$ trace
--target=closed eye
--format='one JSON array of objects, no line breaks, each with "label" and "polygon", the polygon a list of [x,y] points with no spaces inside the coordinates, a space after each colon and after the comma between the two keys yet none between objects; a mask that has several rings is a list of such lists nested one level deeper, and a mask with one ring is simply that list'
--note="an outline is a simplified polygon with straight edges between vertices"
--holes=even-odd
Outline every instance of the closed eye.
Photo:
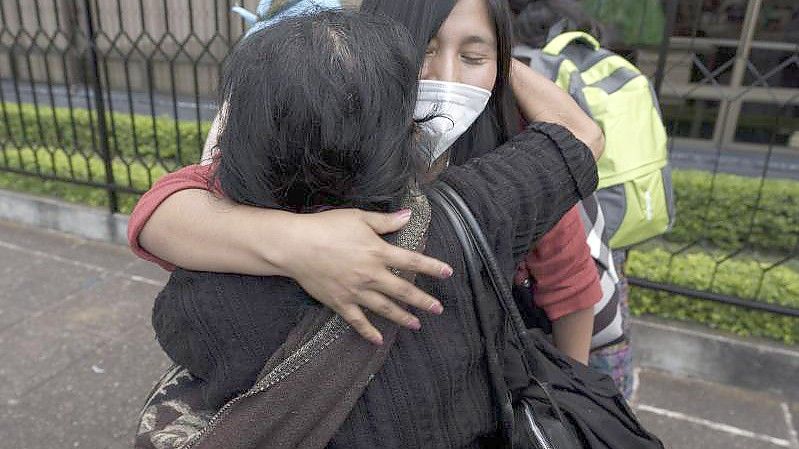
[{"label": "closed eye", "polygon": [[484,64],[487,60],[487,58],[483,56],[479,56],[461,55],[461,59],[466,63],[472,65],[480,65]]}]

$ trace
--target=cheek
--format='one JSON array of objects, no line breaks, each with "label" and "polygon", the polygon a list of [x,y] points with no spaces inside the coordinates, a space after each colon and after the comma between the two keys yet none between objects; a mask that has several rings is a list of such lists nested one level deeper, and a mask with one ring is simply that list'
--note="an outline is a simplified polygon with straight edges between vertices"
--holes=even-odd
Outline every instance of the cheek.
[{"label": "cheek", "polygon": [[432,79],[430,72],[430,64],[428,60],[425,60],[419,73],[419,79],[422,80],[427,80]]},{"label": "cheek", "polygon": [[487,65],[477,67],[467,68],[462,73],[462,79],[460,82],[482,88],[486,90],[492,91],[495,85],[497,77],[497,69],[496,64],[485,64]]}]

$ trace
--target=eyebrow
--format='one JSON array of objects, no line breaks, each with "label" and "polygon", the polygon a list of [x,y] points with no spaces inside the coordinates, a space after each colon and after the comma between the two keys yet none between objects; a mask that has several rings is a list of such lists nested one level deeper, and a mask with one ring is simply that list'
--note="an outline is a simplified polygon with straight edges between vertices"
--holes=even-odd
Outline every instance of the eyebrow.
[{"label": "eyebrow", "polygon": [[494,39],[488,39],[483,36],[476,35],[472,35],[465,38],[461,45],[474,44],[479,44],[494,45]]}]

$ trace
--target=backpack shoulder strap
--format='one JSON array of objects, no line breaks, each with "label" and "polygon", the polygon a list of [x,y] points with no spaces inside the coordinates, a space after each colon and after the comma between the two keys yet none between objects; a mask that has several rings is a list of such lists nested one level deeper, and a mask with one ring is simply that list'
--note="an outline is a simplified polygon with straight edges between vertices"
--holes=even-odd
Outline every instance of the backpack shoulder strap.
[{"label": "backpack shoulder strap", "polygon": [[563,33],[555,37],[543,48],[543,52],[550,55],[556,55],[561,54],[566,47],[575,42],[581,42],[587,44],[595,50],[600,50],[600,43],[592,36],[584,32],[576,31],[569,32]]},{"label": "backpack shoulder strap", "polygon": [[563,18],[551,26],[547,34],[546,43],[550,42],[556,37],[567,31],[568,28],[572,25],[568,18]]},{"label": "backpack shoulder strap", "polygon": [[529,60],[528,64],[530,68],[554,82],[558,77],[561,68],[561,64],[565,61],[565,57],[561,55],[554,55],[544,54],[541,49],[536,49],[526,45],[517,45],[512,48],[512,57],[524,60]]}]

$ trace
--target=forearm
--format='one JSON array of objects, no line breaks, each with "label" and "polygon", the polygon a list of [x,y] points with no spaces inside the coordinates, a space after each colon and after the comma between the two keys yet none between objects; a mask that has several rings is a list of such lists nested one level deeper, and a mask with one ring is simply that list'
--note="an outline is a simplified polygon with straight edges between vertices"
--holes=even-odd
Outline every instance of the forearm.
[{"label": "forearm", "polygon": [[579,106],[570,95],[551,81],[518,61],[513,59],[511,81],[512,89],[519,106],[526,120],[530,122],[549,122],[558,124],[570,130],[574,135],[588,146],[597,158],[604,149],[604,136],[601,129]]},{"label": "forearm", "polygon": [[[597,169],[591,152],[582,142],[562,126],[549,123],[533,123],[526,130],[486,155],[472,160],[461,166],[452,165],[442,172],[439,178],[458,192],[469,205],[473,205],[475,215],[485,232],[511,233],[502,238],[512,237],[514,250],[526,253],[531,244],[552,228],[573,205],[594,191],[597,181]],[[521,258],[522,254],[514,253],[514,257]]]},{"label": "forearm", "polygon": [[[207,191],[198,189],[187,189],[174,193],[164,200],[148,219],[139,236],[139,242],[143,248],[157,257],[183,268],[200,271],[209,271],[259,275],[285,275],[278,262],[282,256],[282,245],[291,226],[292,214],[280,211],[256,208],[235,204]],[[260,242],[257,246],[252,243],[256,241]]]},{"label": "forearm", "polygon": [[593,309],[589,307],[564,316],[552,322],[553,340],[556,347],[574,359],[584,364],[588,363],[589,352],[594,320]]}]

